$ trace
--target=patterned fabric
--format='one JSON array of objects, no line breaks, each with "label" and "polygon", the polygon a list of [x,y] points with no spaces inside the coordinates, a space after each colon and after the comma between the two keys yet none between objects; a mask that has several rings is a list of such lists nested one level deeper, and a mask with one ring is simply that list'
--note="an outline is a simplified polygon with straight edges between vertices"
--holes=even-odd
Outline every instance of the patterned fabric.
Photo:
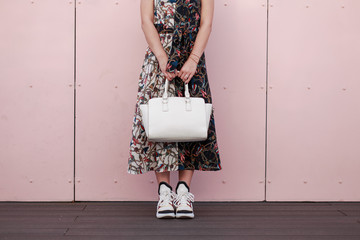
[{"label": "patterned fabric", "polygon": [[[214,171],[221,170],[220,158],[215,129],[214,110],[210,120],[207,140],[195,142],[153,142],[147,141],[145,130],[142,124],[139,105],[146,103],[153,97],[161,97],[165,86],[165,77],[161,71],[157,59],[149,47],[147,47],[139,79],[138,91],[131,138],[127,172],[131,174],[141,174],[150,171],[162,172],[166,171],[189,170]],[[191,52],[200,26],[200,18],[201,0],[154,0],[154,24],[159,34],[160,40],[166,53],[169,57],[168,64],[171,72],[181,69]],[[196,72],[188,84],[190,97],[203,97],[206,103],[212,103],[210,88],[207,75],[205,59],[205,54],[203,53],[199,61]],[[181,78],[176,77],[171,81],[169,81],[168,96],[183,96],[185,86]]]}]

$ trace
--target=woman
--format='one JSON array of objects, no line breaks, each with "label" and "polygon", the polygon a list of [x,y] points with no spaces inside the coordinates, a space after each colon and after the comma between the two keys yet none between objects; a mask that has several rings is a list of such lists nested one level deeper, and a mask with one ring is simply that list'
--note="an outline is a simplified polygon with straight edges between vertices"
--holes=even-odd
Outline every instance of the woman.
[{"label": "woman", "polygon": [[[141,0],[141,8],[142,29],[148,44],[139,80],[138,92],[133,123],[132,136],[130,143],[130,155],[128,161],[128,174],[140,174],[150,171],[154,171],[157,177],[159,198],[156,215],[159,218],[194,218],[193,204],[194,196],[190,191],[190,185],[194,170],[209,171],[216,171],[221,169],[219,153],[216,137],[214,115],[214,110],[210,120],[207,140],[195,142],[148,142],[141,120],[139,105],[147,103],[150,98],[161,97],[164,90],[166,77],[169,81],[168,96],[177,96],[182,97],[184,93],[184,83],[188,83],[190,97],[203,97],[206,103],[212,103],[210,88],[207,76],[204,52],[211,30],[214,7],[214,0]],[[179,180],[174,193],[170,184],[170,171],[179,171]]]}]

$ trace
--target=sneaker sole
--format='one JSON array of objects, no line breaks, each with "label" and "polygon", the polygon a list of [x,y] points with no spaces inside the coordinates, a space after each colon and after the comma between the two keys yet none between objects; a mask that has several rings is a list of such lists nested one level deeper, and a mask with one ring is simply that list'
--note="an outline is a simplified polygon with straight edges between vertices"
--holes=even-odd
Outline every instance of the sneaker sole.
[{"label": "sneaker sole", "polygon": [[176,213],[176,218],[194,218],[194,213]]},{"label": "sneaker sole", "polygon": [[173,213],[156,213],[156,217],[159,218],[175,218],[175,214]]}]

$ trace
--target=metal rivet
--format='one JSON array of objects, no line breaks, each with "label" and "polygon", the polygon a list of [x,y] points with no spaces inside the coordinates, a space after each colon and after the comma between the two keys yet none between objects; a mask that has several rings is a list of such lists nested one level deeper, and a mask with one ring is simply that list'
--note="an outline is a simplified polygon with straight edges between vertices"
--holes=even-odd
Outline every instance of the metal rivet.
[{"label": "metal rivet", "polygon": [[306,183],[307,185],[307,181],[303,181],[305,185]]},{"label": "metal rivet", "polygon": [[268,180],[268,183],[271,183],[271,180]]},{"label": "metal rivet", "polygon": [[224,3],[224,6],[228,6],[228,3]]},{"label": "metal rivet", "polygon": [[79,87],[81,87],[81,84],[78,84]]},{"label": "metal rivet", "polygon": [[339,181],[339,184],[342,184],[342,181]]},{"label": "metal rivet", "polygon": [[117,183],[118,182],[115,178],[114,181],[114,183]]},{"label": "metal rivet", "polygon": [[115,88],[118,88],[117,84],[116,86],[115,84]]},{"label": "metal rivet", "polygon": [[343,91],[347,90],[345,89],[347,88],[342,88]]},{"label": "metal rivet", "polygon": [[29,87],[32,88],[34,86],[30,85]]},{"label": "metal rivet", "polygon": [[31,179],[28,181],[31,183],[33,183],[33,180]]},{"label": "metal rivet", "polygon": [[310,87],[307,87],[308,90],[310,90]]},{"label": "metal rivet", "polygon": [[227,182],[224,180],[222,180],[222,183],[225,184]]},{"label": "metal rivet", "polygon": [[70,183],[73,181],[70,179],[67,181]]},{"label": "metal rivet", "polygon": [[150,180],[150,183],[154,183],[154,180]]}]

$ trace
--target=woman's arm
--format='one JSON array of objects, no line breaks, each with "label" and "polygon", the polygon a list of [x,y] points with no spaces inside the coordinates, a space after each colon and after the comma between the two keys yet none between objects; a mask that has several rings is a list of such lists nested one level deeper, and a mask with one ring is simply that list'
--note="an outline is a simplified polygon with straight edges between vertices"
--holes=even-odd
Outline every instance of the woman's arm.
[{"label": "woman's arm", "polygon": [[[177,74],[185,83],[188,83],[196,72],[198,62],[206,47],[212,28],[212,24],[214,12],[214,0],[201,0],[201,17],[199,31],[196,38],[191,54],[182,68]],[[189,78],[185,78],[186,75]]]},{"label": "woman's arm", "polygon": [[201,20],[200,24],[199,31],[196,38],[192,52],[199,56],[201,56],[203,53],[206,47],[212,28],[212,24],[214,12],[214,0],[201,0]]},{"label": "woman's arm", "polygon": [[145,35],[146,40],[150,48],[156,57],[159,63],[160,68],[168,80],[172,80],[175,76],[175,73],[171,73],[167,71],[167,65],[168,57],[161,43],[159,35],[154,25],[154,0],[141,0],[140,6],[141,18],[141,26],[143,31]]}]

